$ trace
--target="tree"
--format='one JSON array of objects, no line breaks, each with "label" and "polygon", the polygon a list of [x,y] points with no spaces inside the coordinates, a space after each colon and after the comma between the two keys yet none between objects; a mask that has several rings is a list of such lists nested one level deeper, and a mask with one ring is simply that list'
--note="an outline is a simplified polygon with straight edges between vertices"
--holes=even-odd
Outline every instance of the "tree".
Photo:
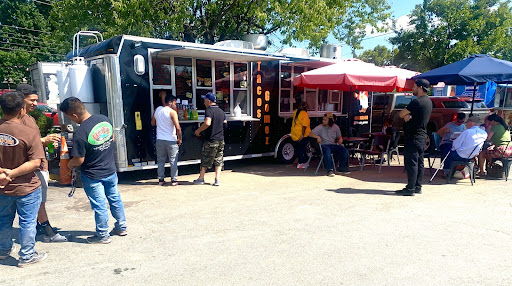
[{"label": "tree", "polygon": [[463,59],[472,54],[479,53],[486,53],[498,58],[512,60],[512,12],[508,1],[504,2],[496,0],[424,0],[423,5],[417,5],[411,14],[410,24],[415,27],[411,30],[402,29],[397,31],[397,36],[389,40],[399,49],[395,59],[404,63],[404,67],[414,70],[425,71],[442,66]]},{"label": "tree", "polygon": [[391,65],[393,62],[393,55],[391,51],[386,47],[382,45],[378,45],[372,50],[366,50],[360,54],[357,58],[366,62],[374,63],[375,65],[380,66],[384,66]]},{"label": "tree", "polygon": [[127,34],[205,43],[210,44],[227,39],[240,39],[244,34],[255,33],[269,34],[276,33],[284,36],[283,43],[290,44],[295,41],[301,42],[306,41],[313,47],[325,42],[329,34],[333,33],[336,38],[358,49],[367,23],[373,26],[389,17],[388,6],[385,0],[318,0],[314,1],[304,0],[219,0],[215,1],[191,0],[62,0],[54,3],[51,18],[53,25],[60,30],[56,35],[60,40],[69,42],[73,34],[79,30],[99,30],[106,38],[121,34]]},{"label": "tree", "polygon": [[51,38],[50,29],[47,21],[51,6],[36,2],[24,0],[5,0],[0,3],[0,82],[6,80],[16,84],[20,82],[25,78],[29,79],[29,66],[39,60],[54,60],[63,58],[63,53],[58,42]]}]

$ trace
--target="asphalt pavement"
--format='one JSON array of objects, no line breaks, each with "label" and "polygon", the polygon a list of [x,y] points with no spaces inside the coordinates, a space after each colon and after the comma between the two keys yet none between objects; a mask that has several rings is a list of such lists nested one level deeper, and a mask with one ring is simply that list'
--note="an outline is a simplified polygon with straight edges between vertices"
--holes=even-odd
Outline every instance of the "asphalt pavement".
[{"label": "asphalt pavement", "polygon": [[[69,187],[50,186],[47,207],[51,223],[71,238],[71,242],[56,244],[37,242],[35,250],[49,253],[45,261],[26,268],[16,268],[18,254],[0,262],[0,285],[293,285],[512,285],[512,181],[478,179],[473,187],[467,178],[448,185],[438,177],[430,185],[426,176],[423,194],[412,197],[395,196],[394,191],[404,187],[406,178],[403,168],[394,162],[391,168],[383,167],[381,175],[369,165],[364,171],[353,170],[351,174],[327,177],[324,170],[315,177],[313,167],[304,172],[293,165],[280,165],[268,159],[229,162],[222,174],[220,187],[213,187],[213,173],[207,173],[205,185],[192,185],[198,166],[180,167],[180,186],[157,187],[156,170],[121,174],[119,188],[125,205],[129,234],[125,237],[115,236],[109,245],[88,245],[84,238],[94,234],[94,215],[82,189],[78,189],[72,198],[68,198]],[[19,244],[16,221],[15,243]]]}]

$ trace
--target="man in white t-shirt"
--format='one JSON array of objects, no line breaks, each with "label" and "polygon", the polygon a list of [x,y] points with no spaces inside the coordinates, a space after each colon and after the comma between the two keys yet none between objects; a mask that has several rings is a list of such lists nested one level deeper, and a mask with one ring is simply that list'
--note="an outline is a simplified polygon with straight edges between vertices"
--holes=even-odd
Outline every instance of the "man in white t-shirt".
[{"label": "man in white t-shirt", "polygon": [[178,185],[177,177],[178,175],[178,165],[177,167],[179,147],[182,143],[182,134],[178,119],[178,116],[176,110],[176,98],[171,95],[166,95],[165,100],[166,105],[157,107],[152,117],[151,124],[157,127],[157,132],[156,149],[157,157],[159,186],[164,185],[165,171],[165,164],[167,159],[169,160],[171,171],[171,186],[175,186]]}]

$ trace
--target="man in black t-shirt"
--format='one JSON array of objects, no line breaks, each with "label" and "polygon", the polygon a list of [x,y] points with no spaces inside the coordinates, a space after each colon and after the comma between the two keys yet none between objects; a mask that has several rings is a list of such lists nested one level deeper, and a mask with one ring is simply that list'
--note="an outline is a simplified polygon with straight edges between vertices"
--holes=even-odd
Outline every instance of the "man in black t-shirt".
[{"label": "man in black t-shirt", "polygon": [[215,165],[215,181],[213,186],[220,186],[220,174],[223,164],[224,140],[224,124],[227,124],[224,111],[216,104],[216,95],[212,93],[207,93],[206,95],[202,95],[206,107],[204,123],[195,131],[195,136],[204,138],[201,163],[200,175],[198,179],[194,180],[194,184],[204,184],[204,177],[207,168],[211,168],[212,165]]},{"label": "man in black t-shirt", "polygon": [[[81,125],[73,136],[73,147],[71,151],[71,156],[73,156],[68,165],[70,170],[81,165],[81,177],[85,192],[89,199],[92,207],[95,213],[96,227],[96,235],[87,238],[88,243],[101,243],[105,244],[111,241],[110,234],[122,236],[127,235],[126,226],[126,220],[123,202],[117,188],[118,179],[117,177],[114,153],[113,136],[113,128],[108,118],[103,115],[93,115],[89,114],[84,105],[78,98],[71,97],[64,100],[59,108],[70,120]],[[107,200],[109,204],[112,215],[116,220],[115,227],[109,235]]]},{"label": "man in black t-shirt", "polygon": [[424,171],[424,158],[423,154],[426,146],[427,134],[427,126],[432,110],[432,103],[427,94],[431,83],[424,79],[417,79],[413,87],[413,94],[418,98],[411,101],[409,105],[400,112],[399,116],[404,119],[404,141],[405,145],[404,152],[404,163],[408,178],[408,183],[405,188],[396,192],[398,195],[412,196],[416,193],[421,194],[422,182]]}]

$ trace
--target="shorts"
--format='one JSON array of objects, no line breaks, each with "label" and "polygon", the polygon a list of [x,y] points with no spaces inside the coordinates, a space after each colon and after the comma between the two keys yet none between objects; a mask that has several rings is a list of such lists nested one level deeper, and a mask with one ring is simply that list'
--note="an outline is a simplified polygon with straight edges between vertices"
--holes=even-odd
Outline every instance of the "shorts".
[{"label": "shorts", "polygon": [[201,163],[201,167],[205,167],[207,169],[211,168],[213,165],[222,167],[223,163],[224,141],[218,141],[210,142],[206,141],[203,143]]},{"label": "shorts", "polygon": [[47,201],[47,192],[48,188],[49,172],[47,171],[40,171],[38,170],[35,172],[41,182],[41,192],[42,198],[41,202],[43,203]]},{"label": "shorts", "polygon": [[487,150],[482,151],[483,156],[487,159],[496,158],[508,157],[512,157],[512,146],[505,146],[507,145],[496,147],[495,145],[491,145]]}]

